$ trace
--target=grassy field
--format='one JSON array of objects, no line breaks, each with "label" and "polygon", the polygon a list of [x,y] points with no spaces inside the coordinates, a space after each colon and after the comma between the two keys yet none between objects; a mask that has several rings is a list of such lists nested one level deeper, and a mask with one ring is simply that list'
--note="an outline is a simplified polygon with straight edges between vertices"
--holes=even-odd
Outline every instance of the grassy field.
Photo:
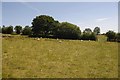
[{"label": "grassy field", "polygon": [[35,77],[40,78],[117,78],[118,76],[118,43],[114,42],[106,42],[106,37],[104,36],[99,36],[98,35],[99,41],[90,41],[70,40],[62,40],[50,39],[42,38],[39,40],[22,36],[14,36],[12,37],[6,38],[8,37],[2,38],[2,62],[3,60],[2,67],[3,72],[2,74],[3,78],[9,77],[12,78],[37,78]]}]

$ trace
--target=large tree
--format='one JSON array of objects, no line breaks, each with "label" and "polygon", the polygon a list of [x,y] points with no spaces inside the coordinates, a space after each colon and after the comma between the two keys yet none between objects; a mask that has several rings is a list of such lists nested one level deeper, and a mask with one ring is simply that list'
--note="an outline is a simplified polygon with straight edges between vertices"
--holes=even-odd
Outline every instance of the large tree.
[{"label": "large tree", "polygon": [[100,32],[100,28],[99,27],[95,27],[93,31],[94,33],[98,35]]},{"label": "large tree", "polygon": [[55,26],[56,21],[51,17],[46,15],[39,15],[41,16],[37,16],[37,17],[33,19],[32,25],[32,29],[33,35],[37,35],[48,36],[50,33],[51,35],[52,30]]},{"label": "large tree", "polygon": [[16,28],[14,28],[17,34],[20,34],[22,30],[22,26],[18,26],[20,25],[16,26],[14,27]]}]

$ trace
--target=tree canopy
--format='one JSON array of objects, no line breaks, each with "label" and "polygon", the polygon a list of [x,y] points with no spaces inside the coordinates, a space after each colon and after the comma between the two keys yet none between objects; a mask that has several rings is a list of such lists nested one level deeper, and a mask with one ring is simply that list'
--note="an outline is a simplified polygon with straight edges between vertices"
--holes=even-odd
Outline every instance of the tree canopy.
[{"label": "tree canopy", "polygon": [[16,26],[14,27],[16,28],[14,28],[17,34],[20,34],[22,30],[22,26],[18,25]]},{"label": "tree canopy", "polygon": [[32,30],[31,27],[27,26],[26,25],[24,29],[23,27],[22,34],[23,35],[31,35],[32,34]]},{"label": "tree canopy", "polygon": [[9,25],[11,26],[6,27],[3,25],[2,29],[2,33],[7,34],[12,34],[13,32],[13,26]]},{"label": "tree canopy", "polygon": [[94,33],[98,35],[100,32],[100,28],[99,27],[95,27],[93,31]]},{"label": "tree canopy", "polygon": [[92,32],[93,31],[89,28],[87,28],[82,32],[85,33],[91,34]]},{"label": "tree canopy", "polygon": [[37,16],[37,17],[33,19],[32,26],[32,31],[34,35],[41,35],[48,36],[50,33],[52,29],[55,25],[55,21],[52,17],[45,15],[39,15],[41,16]]},{"label": "tree canopy", "polygon": [[56,31],[56,36],[60,38],[74,39],[79,39],[81,32],[78,26],[75,25],[67,22],[62,22],[58,27]]},{"label": "tree canopy", "polygon": [[114,31],[108,30],[110,31],[106,32],[106,36],[108,37],[107,40],[110,41],[114,41],[116,38],[116,33]]}]

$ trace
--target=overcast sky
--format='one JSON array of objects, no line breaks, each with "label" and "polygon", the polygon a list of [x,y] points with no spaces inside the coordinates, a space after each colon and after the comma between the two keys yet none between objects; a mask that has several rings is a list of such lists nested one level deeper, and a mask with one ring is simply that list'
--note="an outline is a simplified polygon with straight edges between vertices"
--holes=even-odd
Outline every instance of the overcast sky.
[{"label": "overcast sky", "polygon": [[116,2],[3,2],[2,5],[2,24],[7,26],[9,25],[13,25],[13,26],[17,25],[21,25],[23,26],[27,25],[31,25],[32,19],[39,15],[47,15],[51,16],[56,20],[60,21],[61,22],[65,21],[78,25],[82,31],[86,28],[91,28],[92,30],[97,26],[101,28],[101,31],[102,33],[108,31],[108,30],[112,30],[117,32],[118,30],[118,3]]}]

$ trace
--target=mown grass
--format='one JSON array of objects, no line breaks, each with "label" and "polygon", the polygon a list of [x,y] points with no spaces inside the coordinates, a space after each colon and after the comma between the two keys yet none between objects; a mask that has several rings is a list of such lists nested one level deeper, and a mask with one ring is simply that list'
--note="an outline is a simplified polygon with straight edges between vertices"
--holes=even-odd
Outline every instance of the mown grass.
[{"label": "mown grass", "polygon": [[70,40],[63,40],[49,39],[43,38],[39,40],[22,36],[12,36],[14,37],[4,38],[2,40],[3,43],[2,48],[3,48],[2,53],[2,58],[3,64],[2,62],[3,78],[9,77],[12,78],[38,78],[85,78],[117,78],[118,76],[118,43],[114,42],[106,42],[106,37],[102,36],[98,36],[101,37],[99,41],[90,41]]}]

